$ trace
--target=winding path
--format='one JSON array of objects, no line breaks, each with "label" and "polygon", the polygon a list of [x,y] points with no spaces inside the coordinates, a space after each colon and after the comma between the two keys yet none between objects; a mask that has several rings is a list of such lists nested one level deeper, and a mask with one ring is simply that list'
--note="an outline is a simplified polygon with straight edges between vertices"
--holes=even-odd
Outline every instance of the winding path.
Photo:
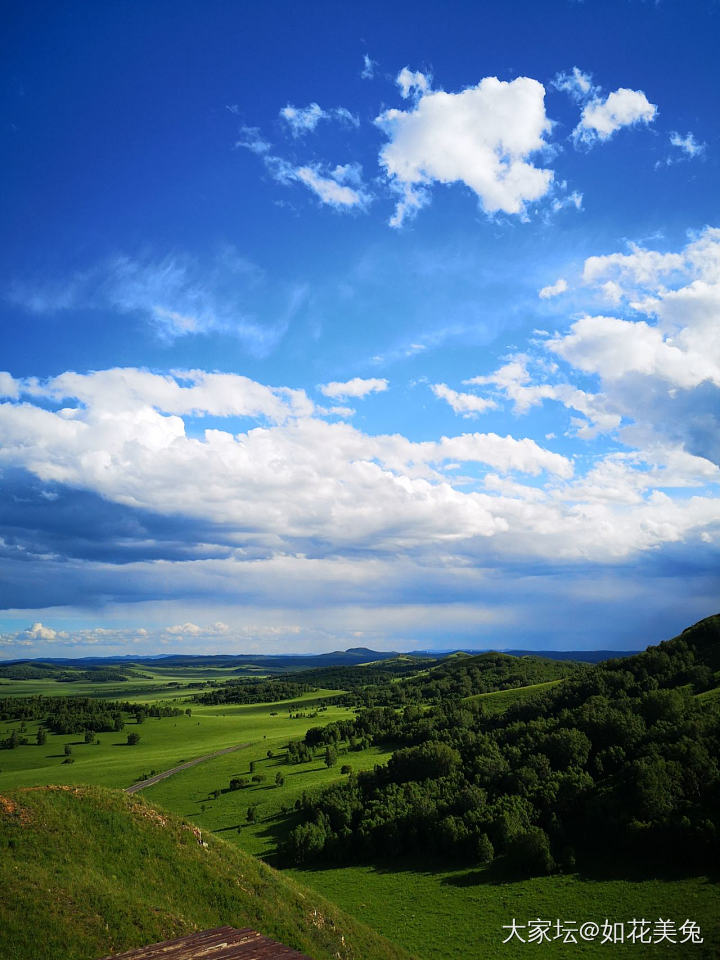
[{"label": "winding path", "polygon": [[125,792],[131,794],[145,788],[153,785],[181,771],[194,766],[200,763],[231,752],[251,746],[251,741],[233,746],[205,755],[201,756],[172,768],[125,788]]}]

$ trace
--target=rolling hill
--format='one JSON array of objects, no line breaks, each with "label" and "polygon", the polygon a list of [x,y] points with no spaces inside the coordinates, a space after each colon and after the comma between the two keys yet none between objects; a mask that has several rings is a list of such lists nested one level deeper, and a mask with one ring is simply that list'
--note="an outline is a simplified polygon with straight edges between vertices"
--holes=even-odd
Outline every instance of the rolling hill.
[{"label": "rolling hill", "polygon": [[4,960],[37,960],[39,943],[45,955],[71,960],[90,960],[108,954],[222,925],[253,928],[318,960],[409,960],[408,954],[310,891],[215,836],[203,834],[187,821],[153,808],[139,798],[116,791],[87,787],[49,787],[17,791],[0,797],[0,954]]}]

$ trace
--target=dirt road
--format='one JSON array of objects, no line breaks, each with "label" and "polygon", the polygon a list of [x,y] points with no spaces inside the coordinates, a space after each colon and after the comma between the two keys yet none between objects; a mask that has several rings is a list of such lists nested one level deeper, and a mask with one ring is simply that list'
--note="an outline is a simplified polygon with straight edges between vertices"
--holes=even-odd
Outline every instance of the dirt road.
[{"label": "dirt road", "polygon": [[134,784],[132,786],[125,788],[125,792],[131,794],[157,783],[181,771],[213,758],[250,746],[251,742],[247,742],[226,748],[191,760],[155,775],[147,779]]}]

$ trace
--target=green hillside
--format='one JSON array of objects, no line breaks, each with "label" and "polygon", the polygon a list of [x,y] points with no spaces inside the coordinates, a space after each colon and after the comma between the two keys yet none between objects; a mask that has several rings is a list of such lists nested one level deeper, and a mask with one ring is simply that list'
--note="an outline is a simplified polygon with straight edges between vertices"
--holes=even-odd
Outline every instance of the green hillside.
[{"label": "green hillside", "polygon": [[214,836],[202,834],[189,822],[151,807],[138,797],[94,787],[47,787],[0,794],[0,956],[5,960],[37,960],[39,943],[43,954],[65,960],[92,960],[103,955],[221,925],[250,926],[319,960],[409,960],[409,955],[323,899]]}]

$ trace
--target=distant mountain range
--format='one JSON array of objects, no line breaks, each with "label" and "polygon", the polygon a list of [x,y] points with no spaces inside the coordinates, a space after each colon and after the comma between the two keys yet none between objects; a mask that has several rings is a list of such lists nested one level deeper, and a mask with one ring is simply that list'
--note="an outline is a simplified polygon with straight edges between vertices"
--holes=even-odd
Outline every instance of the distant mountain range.
[{"label": "distant mountain range", "polygon": [[499,652],[514,656],[532,656],[558,660],[570,660],[594,663],[632,655],[638,651],[592,650],[557,651],[489,648],[477,649],[433,650],[420,650],[408,652],[388,651],[378,651],[362,647],[354,647],[346,650],[319,654],[239,655],[207,655],[177,654],[142,656],[125,655],[121,656],[74,658],[26,658],[2,661],[4,666],[25,663],[39,663],[54,664],[82,669],[132,664],[145,665],[162,664],[174,667],[207,667],[228,668],[252,665],[264,668],[271,672],[281,672],[330,666],[349,665],[393,659],[400,657],[438,660],[454,655],[464,655],[471,656],[487,652]]}]

